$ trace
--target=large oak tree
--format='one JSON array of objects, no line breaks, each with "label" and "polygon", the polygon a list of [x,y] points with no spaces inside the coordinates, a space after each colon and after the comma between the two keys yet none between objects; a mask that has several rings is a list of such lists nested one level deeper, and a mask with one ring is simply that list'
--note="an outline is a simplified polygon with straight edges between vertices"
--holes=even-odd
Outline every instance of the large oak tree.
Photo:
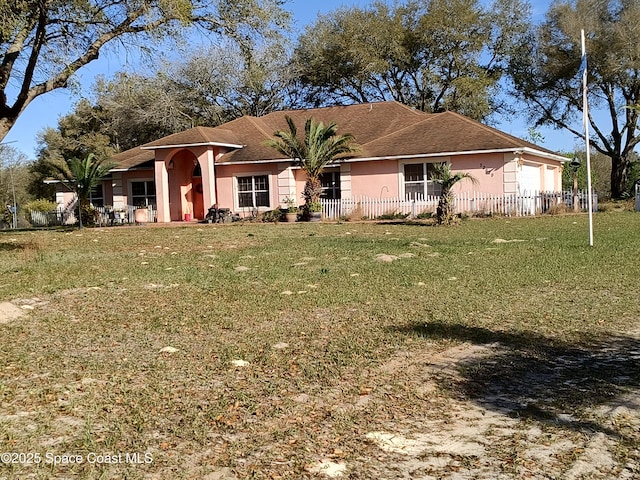
[{"label": "large oak tree", "polygon": [[611,158],[611,195],[616,198],[623,196],[628,188],[627,182],[634,150],[640,140],[638,129],[639,112],[629,106],[640,104],[640,2],[623,0],[562,0],[553,4],[541,25],[532,28],[529,41],[511,63],[516,95],[529,104],[531,117],[539,125],[552,125],[565,130],[584,140],[585,136],[581,121],[583,110],[581,77],[578,73],[581,62],[581,28],[587,32],[588,86],[590,137],[592,148]]},{"label": "large oak tree", "polygon": [[0,4],[0,140],[2,140],[28,105],[37,97],[53,90],[67,86],[75,73],[82,67],[95,60],[106,46],[116,43],[126,46],[137,42],[142,45],[180,35],[192,27],[204,32],[229,36],[239,39],[249,38],[258,31],[264,32],[288,19],[281,8],[284,0],[220,0],[212,2],[201,0],[11,0]]},{"label": "large oak tree", "polygon": [[476,0],[409,0],[404,3],[395,3],[392,7],[379,0],[366,7],[345,7],[320,18],[301,35],[294,57],[301,80],[310,91],[310,103],[315,104],[366,102],[392,99],[428,112],[454,110],[477,119],[485,118],[497,109],[500,98],[497,91],[510,51],[517,45],[526,29],[528,5],[520,0],[498,0],[486,7]]},{"label": "large oak tree", "polygon": [[127,149],[172,133],[196,126],[215,126],[245,115],[259,116],[277,110],[294,106],[291,102],[293,81],[285,44],[281,39],[249,45],[231,42],[205,49],[196,49],[183,60],[163,63],[155,74],[146,76],[124,73],[118,75],[110,81],[100,80],[96,86],[96,107],[107,113],[105,129],[120,148]]},{"label": "large oak tree", "polygon": [[245,115],[259,116],[279,109],[295,107],[294,81],[292,77],[285,43],[279,39],[252,45],[229,42],[206,49],[198,48],[181,60],[161,62],[157,71],[147,75],[121,72],[109,80],[98,76],[91,99],[82,99],[76,105],[74,111],[60,118],[57,128],[47,128],[39,134],[39,159],[56,162],[73,157],[83,158],[89,153],[94,153],[101,160],[116,153],[195,126],[215,126]]}]

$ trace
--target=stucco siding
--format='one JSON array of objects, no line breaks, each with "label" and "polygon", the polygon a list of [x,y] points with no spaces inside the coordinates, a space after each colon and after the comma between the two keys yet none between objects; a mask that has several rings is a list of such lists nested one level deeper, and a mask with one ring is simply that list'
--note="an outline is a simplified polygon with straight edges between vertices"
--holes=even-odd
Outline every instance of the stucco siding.
[{"label": "stucco siding", "polygon": [[351,163],[350,182],[352,196],[363,196],[379,198],[393,198],[398,197],[399,193],[398,188],[398,162],[395,160],[376,160],[378,161],[358,162]]},{"label": "stucco siding", "polygon": [[279,197],[278,180],[278,176],[281,172],[277,164],[266,163],[262,164],[222,165],[216,165],[217,190],[218,204],[220,208],[228,208],[237,213],[243,216],[251,214],[251,208],[240,208],[238,202],[237,182],[236,177],[246,176],[267,175],[269,183],[269,207],[260,207],[259,210],[264,210],[273,209],[279,206],[280,202]]},{"label": "stucco siding", "polygon": [[475,154],[454,156],[450,157],[451,169],[454,174],[459,172],[471,174],[477,181],[477,185],[469,180],[461,180],[454,188],[454,193],[469,192],[479,192],[493,194],[502,194],[504,189],[504,156],[500,153],[493,154]]}]

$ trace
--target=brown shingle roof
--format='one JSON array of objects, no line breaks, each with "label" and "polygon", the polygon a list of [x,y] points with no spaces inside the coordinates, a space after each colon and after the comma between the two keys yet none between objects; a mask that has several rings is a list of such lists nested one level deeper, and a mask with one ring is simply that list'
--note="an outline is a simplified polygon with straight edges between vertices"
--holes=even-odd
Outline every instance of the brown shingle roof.
[{"label": "brown shingle roof", "polygon": [[[270,139],[275,131],[288,129],[285,117],[290,116],[301,131],[307,118],[311,117],[324,123],[336,122],[339,134],[352,133],[362,150],[354,156],[362,158],[397,157],[427,154],[530,148],[550,154],[555,153],[453,112],[428,114],[392,101],[344,106],[274,112],[261,117],[246,116],[217,127],[198,127],[145,144],[143,152],[153,153],[153,147],[160,148],[181,145],[205,144],[242,145],[242,148],[233,149],[220,158],[220,162],[241,163],[280,159],[285,158],[275,150],[265,145],[265,140]],[[123,168],[134,163],[133,156],[121,164]]]},{"label": "brown shingle roof", "polygon": [[453,112],[446,112],[432,115],[425,119],[401,130],[397,131],[366,144],[366,153],[373,157],[396,156],[461,152],[471,152],[491,150],[503,150],[527,148],[553,153],[533,144]]},{"label": "brown shingle roof", "polygon": [[215,144],[242,145],[234,131],[226,128],[227,123],[225,126],[215,127],[195,127],[185,131],[170,135],[146,144],[141,148],[160,147],[165,147],[189,145]]},{"label": "brown shingle roof", "polygon": [[129,169],[150,161],[153,161],[155,157],[154,151],[150,150],[142,150],[138,147],[116,154],[109,160],[117,165],[114,169]]}]

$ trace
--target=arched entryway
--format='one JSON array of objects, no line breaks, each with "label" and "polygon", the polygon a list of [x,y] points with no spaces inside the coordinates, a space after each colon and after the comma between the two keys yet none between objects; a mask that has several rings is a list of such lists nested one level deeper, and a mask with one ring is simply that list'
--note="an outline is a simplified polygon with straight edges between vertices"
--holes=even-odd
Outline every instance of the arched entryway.
[{"label": "arched entryway", "polygon": [[169,193],[170,215],[171,221],[181,221],[189,219],[204,219],[204,208],[202,178],[200,166],[196,157],[193,153],[188,150],[181,150],[174,155],[169,161],[167,165]]},{"label": "arched entryway", "polygon": [[202,175],[201,168],[198,163],[194,168],[192,174],[192,179],[193,193],[192,197],[193,205],[193,209],[195,218],[201,220],[205,218],[204,205],[203,192]]}]

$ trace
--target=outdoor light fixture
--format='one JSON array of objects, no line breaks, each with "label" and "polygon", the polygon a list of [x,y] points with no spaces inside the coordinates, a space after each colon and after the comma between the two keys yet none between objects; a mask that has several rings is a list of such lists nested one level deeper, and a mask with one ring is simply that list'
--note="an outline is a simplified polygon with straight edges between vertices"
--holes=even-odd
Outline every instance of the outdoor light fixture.
[{"label": "outdoor light fixture", "polygon": [[577,156],[574,156],[572,160],[569,165],[573,170],[574,173],[573,178],[573,208],[575,212],[578,212],[580,208],[579,207],[578,184],[578,169],[580,168],[581,164]]},{"label": "outdoor light fixture", "polygon": [[575,155],[569,165],[574,171],[577,171],[581,165],[581,163],[576,155]]}]

